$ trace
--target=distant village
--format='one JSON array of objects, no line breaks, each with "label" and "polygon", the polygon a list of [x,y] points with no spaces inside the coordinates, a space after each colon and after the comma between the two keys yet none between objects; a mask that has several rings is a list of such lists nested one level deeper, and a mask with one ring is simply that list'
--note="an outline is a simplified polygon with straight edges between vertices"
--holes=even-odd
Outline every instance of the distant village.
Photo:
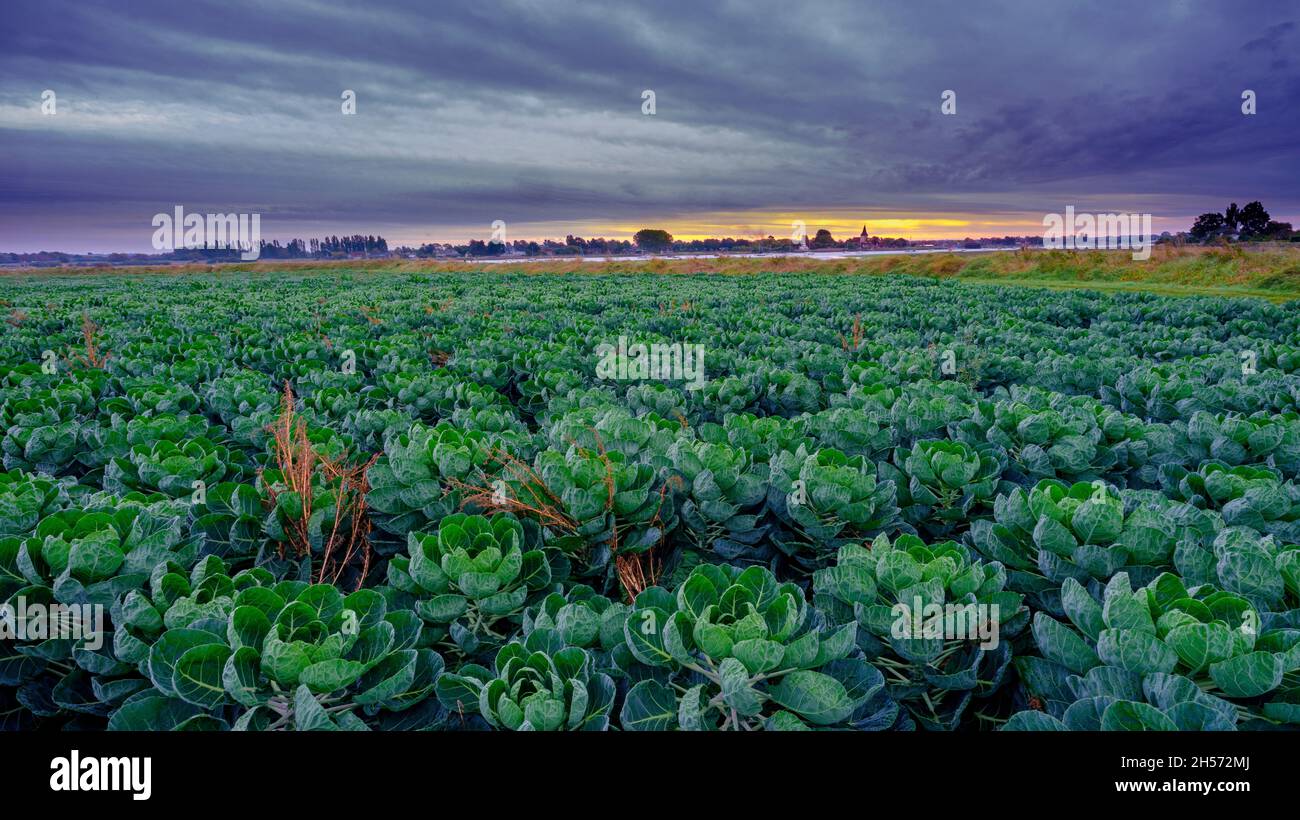
[{"label": "distant village", "polygon": [[[428,243],[413,247],[404,245],[391,248],[385,237],[373,235],[333,236],[309,240],[261,241],[259,259],[442,259],[582,257],[633,257],[649,255],[731,254],[771,254],[780,255],[832,251],[859,252],[898,250],[950,250],[1042,246],[1042,236],[1012,236],[935,240],[913,240],[870,235],[865,224],[858,236],[840,240],[823,228],[797,242],[790,237],[675,239],[665,231],[645,228],[630,239],[585,238],[568,234],[564,239],[496,241],[474,239],[464,243]],[[162,253],[69,253],[53,251],[30,253],[0,253],[0,265],[46,266],[69,265],[123,265],[239,261],[240,247],[188,248]]]},{"label": "distant village", "polygon": [[[841,253],[1006,249],[1044,247],[1044,235],[918,240],[874,236],[864,224],[859,235],[838,240],[825,227],[797,240],[791,237],[676,239],[662,229],[641,229],[630,239],[585,238],[572,235],[559,239],[498,241],[474,239],[464,243],[436,243],[391,247],[385,237],[374,235],[331,236],[307,240],[261,241],[259,260],[431,259],[464,260],[576,257],[600,258],[687,255]],[[1153,238],[1155,243],[1205,243],[1229,241],[1300,241],[1300,235],[1289,223],[1275,222],[1257,201],[1239,210],[1234,202],[1222,213],[1203,213],[1188,232],[1165,233]],[[249,247],[184,248],[162,253],[68,253],[53,251],[30,253],[0,253],[0,266],[38,267],[68,265],[115,266],[239,261]]]}]

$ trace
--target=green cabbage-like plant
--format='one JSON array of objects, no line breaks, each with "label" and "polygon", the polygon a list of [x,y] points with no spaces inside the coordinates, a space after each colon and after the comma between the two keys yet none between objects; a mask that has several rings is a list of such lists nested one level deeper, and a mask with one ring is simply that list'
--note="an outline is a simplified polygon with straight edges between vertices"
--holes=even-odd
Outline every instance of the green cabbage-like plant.
[{"label": "green cabbage-like plant", "polygon": [[273,410],[279,402],[280,397],[266,374],[251,370],[238,369],[228,371],[209,382],[203,398],[206,410],[220,418],[228,425],[237,418],[251,415],[260,410]]},{"label": "green cabbage-like plant", "polygon": [[551,583],[551,569],[543,550],[527,547],[524,526],[512,515],[501,512],[490,517],[457,513],[443,518],[434,534],[410,533],[405,556],[395,556],[388,565],[388,579],[395,587],[415,596],[415,610],[432,628],[432,634],[465,655],[473,655],[504,642],[516,628],[529,595]]},{"label": "green cabbage-like plant", "polygon": [[803,374],[785,370],[760,367],[754,375],[755,382],[760,393],[759,405],[767,414],[789,418],[801,413],[814,412],[822,409],[822,391],[819,384]]},{"label": "green cabbage-like plant", "polygon": [[73,462],[78,451],[78,437],[81,427],[76,406],[69,402],[60,402],[51,396],[6,401],[0,409],[0,424],[3,424],[4,436],[0,440],[0,452],[5,470],[23,470],[58,475]]},{"label": "green cabbage-like plant", "polygon": [[173,728],[154,724],[175,713],[203,719],[205,728],[321,730],[368,728],[364,717],[407,710],[429,696],[444,665],[439,654],[423,647],[420,620],[410,610],[389,610],[383,594],[364,589],[345,596],[333,585],[275,581],[271,574],[259,568],[228,576],[223,562],[211,555],[185,576],[174,566],[160,568],[153,579],[150,596],[135,592],[125,597],[113,613],[119,628],[113,648],[119,660],[137,665],[152,687],[128,696],[110,717],[109,729]]},{"label": "green cabbage-like plant", "polygon": [[187,562],[168,560],[155,566],[145,586],[128,591],[115,601],[111,612],[115,630],[113,637],[113,655],[123,663],[141,666],[142,674],[148,677],[147,663],[151,647],[167,629],[187,627],[194,622],[204,621],[215,630],[217,622],[224,622],[234,607],[236,597],[242,602],[261,593],[240,595],[248,587],[272,587],[275,579],[265,568],[248,569],[230,578],[225,562],[213,555],[191,566]]},{"label": "green cabbage-like plant", "polygon": [[654,468],[644,462],[634,461],[619,450],[599,451],[573,445],[563,452],[548,449],[540,452],[534,461],[531,476],[509,475],[506,482],[509,497],[531,507],[545,507],[567,518],[566,534],[547,542],[575,561],[580,575],[601,579],[598,588],[605,591],[613,587],[616,575],[615,555],[634,556],[654,548],[677,522],[673,498]]},{"label": "green cabbage-like plant", "polygon": [[529,377],[519,382],[517,387],[520,394],[519,407],[526,413],[535,415],[542,412],[555,397],[567,396],[574,391],[586,386],[577,366],[553,369],[549,368],[532,372]]},{"label": "green cabbage-like plant", "polygon": [[101,469],[114,459],[128,458],[133,447],[140,446],[152,447],[157,441],[166,440],[179,444],[191,439],[211,436],[217,431],[204,416],[198,414],[143,416],[128,419],[120,414],[113,414],[106,424],[98,420],[86,422],[80,429],[81,448],[76,457],[78,462],[92,469]]},{"label": "green cabbage-like plant", "polygon": [[868,659],[884,673],[889,695],[909,710],[913,718],[924,728],[946,730],[957,728],[973,698],[989,696],[1003,684],[1011,657],[1011,642],[1029,620],[1022,596],[1004,589],[1006,574],[1002,565],[979,563],[963,546],[951,541],[926,546],[917,536],[901,535],[892,543],[882,534],[868,546],[850,543],[840,548],[834,565],[815,572],[813,603],[834,624],[857,623],[857,641]]},{"label": "green cabbage-like plant", "polygon": [[509,363],[487,356],[478,357],[458,354],[454,359],[448,362],[448,369],[461,375],[466,379],[499,390],[505,389],[513,375]]},{"label": "green cabbage-like plant", "polygon": [[16,470],[9,472],[0,473],[0,537],[31,534],[42,519],[64,506],[69,499],[65,482]]},{"label": "green cabbage-like plant", "polygon": [[203,538],[201,553],[226,558],[255,556],[263,542],[264,532],[263,525],[264,511],[261,497],[254,486],[232,482],[223,482],[206,490],[193,508],[192,530],[201,533]]},{"label": "green cabbage-like plant", "polygon": [[886,728],[896,715],[880,697],[885,683],[879,672],[859,656],[854,658],[856,623],[829,628],[795,583],[779,583],[769,570],[755,566],[743,569],[726,565],[700,564],[674,592],[652,586],[638,595],[624,625],[626,644],[639,665],[649,669],[635,673],[642,678],[628,691],[619,718],[624,730],[703,730],[788,729],[857,725],[861,728]]},{"label": "green cabbage-like plant", "polygon": [[[33,535],[0,537],[0,604],[6,605],[5,628],[15,630],[0,643],[0,698],[12,698],[16,704],[6,718],[15,728],[29,726],[34,719],[57,721],[102,719],[110,711],[112,698],[101,692],[101,678],[124,674],[130,669],[115,659],[110,649],[114,637],[106,612],[119,595],[147,584],[155,565],[170,559],[193,561],[193,543],[182,535],[181,515],[168,504],[133,498],[111,506],[88,505],[86,510],[70,509],[50,514],[37,525]],[[58,607],[63,615],[38,618],[18,633],[16,620],[37,607],[50,614]]]},{"label": "green cabbage-like plant", "polygon": [[1116,450],[1108,445],[1094,415],[1082,409],[1041,407],[1015,400],[1003,400],[997,402],[977,401],[973,417],[954,426],[954,438],[975,446],[987,443],[994,444],[1006,452],[1011,476],[1022,483],[1033,483],[1044,478],[1058,478],[1072,483],[1099,479],[1117,466]]},{"label": "green cabbage-like plant", "polygon": [[150,445],[138,445],[132,448],[127,457],[114,459],[104,466],[103,488],[120,494],[135,490],[147,492],[161,492],[173,498],[190,497],[199,486],[210,487],[229,479],[238,479],[243,473],[243,459],[241,454],[203,438],[195,438],[179,444],[165,439],[157,441]]},{"label": "green cabbage-like plant", "polygon": [[825,448],[810,454],[802,448],[793,453],[782,452],[773,457],[768,506],[788,527],[789,535],[774,537],[775,545],[800,568],[808,572],[827,563],[841,543],[848,540],[859,540],[898,530],[904,525],[900,515],[895,481],[878,479],[875,465],[859,456],[849,457],[837,450]]},{"label": "green cabbage-like plant", "polygon": [[726,376],[721,378],[710,380],[699,390],[691,392],[688,399],[691,409],[690,416],[697,418],[703,418],[715,423],[721,423],[731,415],[754,411],[756,405],[757,391],[750,380],[733,376]]},{"label": "green cabbage-like plant", "polygon": [[380,378],[380,386],[392,396],[393,406],[426,420],[438,420],[450,417],[456,409],[472,408],[478,409],[506,404],[505,396],[490,387],[465,380],[445,369],[439,369],[431,372],[386,374]]},{"label": "green cabbage-like plant", "polygon": [[[585,584],[572,584],[562,592],[552,592],[525,611],[522,623],[522,633],[525,638],[540,630],[551,633],[546,639],[549,645],[572,646],[600,653],[598,659],[608,655],[612,662],[615,656],[624,661],[629,657],[624,637],[624,625],[629,607],[623,603],[612,601]],[[606,665],[603,661],[597,664],[603,669]]]},{"label": "green cabbage-like plant", "polygon": [[123,379],[122,385],[124,394],[103,400],[99,411],[105,415],[120,414],[130,416],[195,413],[201,405],[200,399],[188,385],[167,379],[145,376],[136,378],[130,377]]},{"label": "green cabbage-like plant", "polygon": [[390,436],[385,443],[384,454],[369,470],[368,477],[371,488],[367,500],[376,524],[383,530],[402,537],[413,531],[428,529],[445,516],[457,512],[464,497],[459,485],[477,486],[489,480],[484,477],[496,471],[497,440],[483,432],[461,430],[443,422],[432,429],[421,424],[413,425],[408,432]]},{"label": "green cabbage-like plant", "polygon": [[477,713],[491,728],[514,731],[602,731],[608,729],[617,691],[611,676],[597,669],[592,653],[585,649],[565,645],[556,632],[543,629],[534,631],[521,641],[513,641],[498,649],[491,669],[471,664],[441,675],[437,687],[439,700],[450,713]]},{"label": "green cabbage-like plant", "polygon": [[492,435],[508,446],[511,452],[518,454],[521,458],[530,457],[536,449],[526,424],[507,408],[493,406],[481,408],[465,408],[455,410],[450,418],[452,424],[466,431],[478,431]]},{"label": "green cabbage-like plant", "polygon": [[876,401],[893,400],[885,408],[896,439],[905,444],[940,436],[948,425],[970,416],[974,395],[968,386],[959,382],[947,381],[938,383],[923,380],[905,385],[896,392],[890,389],[883,389],[878,392],[869,391],[862,394],[862,400],[869,406]]},{"label": "green cabbage-like plant", "polygon": [[898,504],[905,522],[936,537],[944,537],[962,530],[991,506],[998,492],[1005,463],[1005,454],[994,445],[975,447],[962,442],[937,440],[918,442],[910,449],[896,448],[892,463],[881,462],[879,472],[882,479],[893,482],[897,486]]},{"label": "green cabbage-like plant", "polygon": [[883,423],[879,414],[864,410],[845,407],[835,407],[805,417],[808,434],[817,440],[821,446],[838,450],[849,456],[860,456],[874,460],[885,454],[894,442],[893,432],[887,424]]},{"label": "green cabbage-like plant", "polygon": [[1231,467],[1219,461],[1206,461],[1193,472],[1174,465],[1169,465],[1162,470],[1161,478],[1169,495],[1185,500],[1197,507],[1221,510],[1225,523],[1235,526],[1248,526],[1286,541],[1300,541],[1300,485],[1282,480],[1280,475],[1273,468],[1246,466]]},{"label": "green cabbage-like plant", "polygon": [[672,418],[651,412],[639,417],[633,415],[624,407],[595,405],[573,411],[553,421],[547,432],[547,439],[553,450],[561,452],[573,445],[587,451],[600,452],[617,451],[632,461],[640,461],[656,466],[668,466],[667,454],[681,430],[679,422]]},{"label": "green cabbage-like plant", "polygon": [[767,530],[761,521],[768,490],[769,468],[764,464],[753,464],[748,454],[727,445],[696,441],[683,438],[673,445],[669,455],[682,482],[684,498],[680,507],[681,518],[696,547],[711,550],[726,561],[753,554]]},{"label": "green cabbage-like plant", "polygon": [[1212,518],[1191,506],[1134,494],[1129,506],[1108,485],[1080,483],[1068,486],[1053,480],[1042,480],[1027,493],[1018,488],[995,499],[994,520],[973,521],[970,537],[975,547],[987,560],[1000,562],[1008,568],[1008,588],[1028,595],[1036,608],[1061,616],[1060,587],[1068,577],[1085,583],[1094,578],[1104,582],[1122,569],[1144,582],[1172,564],[1175,549],[1181,540],[1209,538],[1218,526]]},{"label": "green cabbage-like plant", "polygon": [[1156,365],[1142,368],[1121,374],[1112,386],[1104,385],[1101,389],[1101,398],[1110,405],[1130,414],[1138,416],[1146,420],[1167,422],[1189,417],[1198,410],[1203,409],[1197,398],[1197,383],[1184,378],[1168,365]]},{"label": "green cabbage-like plant", "polygon": [[685,418],[687,410],[687,397],[685,391],[660,383],[633,384],[627,388],[625,395],[625,404],[634,417],[652,413],[662,418],[669,419]]},{"label": "green cabbage-like plant", "polygon": [[555,421],[574,411],[601,406],[606,407],[614,406],[617,400],[613,391],[607,388],[575,388],[562,395],[552,395],[546,405],[536,412],[535,419],[544,429],[550,428]]},{"label": "green cabbage-like plant", "polygon": [[363,407],[347,414],[339,425],[360,451],[368,452],[383,451],[385,443],[390,436],[399,434],[408,430],[411,423],[410,416],[399,410],[384,409],[378,410]]},{"label": "green cabbage-like plant", "polygon": [[68,604],[88,603],[108,606],[120,595],[145,583],[158,563],[170,560],[193,560],[196,544],[184,534],[181,514],[172,505],[125,503],[118,507],[61,510],[42,520],[31,537],[7,541],[12,555],[5,562],[13,571],[14,581],[21,577],[27,584],[49,588],[57,601]]},{"label": "green cabbage-like plant", "polygon": [[807,434],[807,421],[803,418],[792,420],[774,416],[758,417],[747,413],[726,416],[721,424],[707,422],[699,426],[698,433],[700,439],[712,443],[724,444],[749,453],[756,463],[770,463],[776,455],[783,452],[794,453],[802,447],[807,451],[816,450],[816,444]]},{"label": "green cabbage-like plant", "polygon": [[1176,549],[1173,562],[1184,582],[1193,585],[1210,585],[1245,598],[1268,620],[1275,620],[1294,628],[1300,628],[1300,545],[1280,543],[1271,536],[1263,536],[1253,528],[1237,526],[1221,529],[1209,544],[1190,539],[1181,541]]},{"label": "green cabbage-like plant", "polygon": [[[1041,612],[1034,615],[1033,636],[1041,657],[1016,659],[1034,706],[1071,730],[1232,730],[1240,725],[1296,722],[1296,688],[1287,678],[1300,668],[1300,630],[1262,630],[1260,615],[1245,598],[1207,586],[1187,588],[1175,574],[1164,573],[1135,591],[1126,572],[1117,573],[1096,595],[1071,578],[1062,590],[1069,626]],[[1041,717],[1016,715],[1006,728],[1062,728]]]},{"label": "green cabbage-like plant", "polygon": [[1283,475],[1292,479],[1300,478],[1300,418],[1295,413],[1275,414],[1256,412],[1246,417],[1197,411],[1185,422],[1175,422],[1173,426],[1184,442],[1192,463],[1214,460],[1230,466],[1251,465],[1266,465],[1275,468]]}]

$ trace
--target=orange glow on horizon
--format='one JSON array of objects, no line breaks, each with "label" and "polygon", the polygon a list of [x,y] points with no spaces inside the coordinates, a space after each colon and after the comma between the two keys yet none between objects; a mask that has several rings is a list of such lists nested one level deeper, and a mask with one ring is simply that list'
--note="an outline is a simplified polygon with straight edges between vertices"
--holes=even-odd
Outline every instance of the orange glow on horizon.
[{"label": "orange glow on horizon", "polygon": [[[812,238],[820,228],[829,230],[836,241],[858,237],[864,224],[870,236],[916,240],[941,240],[1014,235],[1037,235],[1043,232],[1042,213],[969,214],[871,213],[862,211],[828,210],[819,212],[769,211],[721,212],[705,214],[681,214],[658,219],[649,218],[639,222],[590,220],[507,223],[507,240],[562,240],[568,235],[590,238],[631,240],[636,232],[645,228],[666,229],[676,240],[723,239],[791,238],[799,221],[804,223],[806,234]],[[418,240],[457,243],[489,237],[489,229],[464,226],[459,229],[445,229],[435,238]]]}]

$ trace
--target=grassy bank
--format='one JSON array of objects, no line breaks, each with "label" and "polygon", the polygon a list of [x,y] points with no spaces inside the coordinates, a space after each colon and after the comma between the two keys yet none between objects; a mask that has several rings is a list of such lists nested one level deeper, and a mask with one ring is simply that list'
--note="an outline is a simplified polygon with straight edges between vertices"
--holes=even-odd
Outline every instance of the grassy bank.
[{"label": "grassy bank", "polygon": [[828,260],[803,257],[614,259],[606,262],[567,258],[503,264],[486,264],[457,260],[379,260],[297,261],[275,260],[228,264],[186,264],[114,268],[98,267],[22,268],[5,270],[3,277],[102,275],[111,271],[125,275],[250,272],[288,270],[309,274],[377,271],[422,272],[478,270],[486,274],[509,272],[531,274],[650,273],[669,275],[708,273],[736,275],[776,272],[816,272],[831,275],[882,275],[897,274],[958,279],[972,282],[1054,288],[1086,288],[1109,291],[1141,291],[1172,295],[1212,295],[1257,297],[1278,301],[1300,298],[1300,247],[1276,245],[1211,248],[1157,247],[1148,260],[1133,260],[1127,251],[1071,251],[1025,250],[983,254],[935,254],[864,257]]}]

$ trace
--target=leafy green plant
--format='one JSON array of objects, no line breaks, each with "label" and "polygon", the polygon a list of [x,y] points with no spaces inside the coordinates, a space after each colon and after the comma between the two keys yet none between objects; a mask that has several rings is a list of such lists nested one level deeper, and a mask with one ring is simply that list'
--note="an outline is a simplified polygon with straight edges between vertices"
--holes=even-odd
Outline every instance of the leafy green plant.
[{"label": "leafy green plant", "polygon": [[681,476],[685,498],[680,507],[681,518],[698,548],[711,550],[725,560],[739,558],[756,549],[768,529],[760,523],[768,491],[768,467],[763,464],[754,465],[745,452],[726,445],[680,439],[669,452],[677,472]]},{"label": "leafy green plant", "polygon": [[973,446],[989,443],[998,446],[1008,454],[1009,465],[1027,484],[1046,478],[1058,478],[1070,482],[1097,480],[1117,466],[1118,457],[1114,448],[1110,447],[1096,417],[1081,408],[1066,408],[1065,413],[1053,407],[1041,408],[1014,399],[995,402],[977,402],[972,418],[956,425],[955,437]]},{"label": "leafy green plant", "polygon": [[1061,615],[1060,587],[1068,577],[1087,584],[1090,579],[1106,581],[1123,568],[1135,579],[1148,580],[1173,563],[1174,550],[1182,540],[1203,538],[1214,532],[1217,524],[1195,508],[1166,501],[1143,501],[1136,495],[1131,507],[1104,484],[1077,483],[1069,487],[1053,480],[1041,480],[1028,494],[1019,488],[996,499],[994,521],[978,520],[972,524],[971,541],[986,559],[1002,563],[1009,569],[1008,588],[1028,594],[1035,607],[1056,615]]},{"label": "leafy green plant", "polygon": [[457,513],[445,517],[433,534],[411,533],[408,537],[407,556],[396,556],[388,565],[388,579],[392,585],[416,597],[415,610],[432,627],[433,633],[466,655],[475,655],[487,647],[501,645],[517,625],[529,595],[550,583],[551,573],[547,558],[540,549],[528,548],[523,525],[513,516],[502,512],[489,517]]},{"label": "leafy green plant", "polygon": [[3,455],[3,465],[6,470],[25,470],[57,474],[71,464],[77,453],[80,427],[75,407],[51,398],[42,400],[33,398],[5,402],[0,411],[0,421],[5,427],[4,437],[0,441],[0,451]]},{"label": "leafy green plant", "polygon": [[262,499],[254,486],[232,482],[224,482],[204,491],[201,502],[194,505],[192,529],[203,535],[202,553],[225,558],[254,556],[262,545],[264,513]]},{"label": "leafy green plant", "polygon": [[155,573],[149,598],[138,592],[125,596],[113,619],[121,625],[114,647],[119,661],[136,664],[153,687],[127,697],[109,719],[109,729],[176,728],[165,724],[165,715],[191,713],[216,728],[253,729],[366,729],[362,715],[373,716],[381,710],[402,711],[428,697],[443,666],[442,658],[422,645],[420,620],[409,610],[388,611],[384,595],[364,589],[345,596],[332,585],[274,581],[272,574],[257,568],[228,577],[224,563],[212,556],[199,563],[187,577],[166,566]]},{"label": "leafy green plant", "polygon": [[242,459],[235,453],[223,446],[198,437],[180,444],[164,439],[149,445],[138,445],[132,448],[128,456],[114,459],[104,466],[104,489],[122,494],[134,490],[161,492],[173,498],[189,497],[199,486],[213,486],[227,479],[237,479],[242,473]]},{"label": "leafy green plant", "polygon": [[56,511],[68,501],[67,490],[60,481],[20,471],[0,473],[0,537],[30,534],[41,520],[49,514]]},{"label": "leafy green plant", "polygon": [[950,541],[926,546],[917,536],[901,535],[892,543],[882,534],[869,545],[847,544],[841,547],[834,565],[815,572],[813,602],[832,624],[857,624],[857,642],[869,660],[884,673],[889,696],[906,707],[917,722],[929,729],[956,729],[973,697],[990,695],[1004,682],[1011,658],[1010,643],[1029,620],[1021,595],[1005,590],[1006,574],[1001,564],[979,564],[962,545]]},{"label": "leafy green plant", "polygon": [[403,537],[410,532],[425,529],[458,509],[461,497],[457,488],[448,484],[453,481],[470,484],[492,465],[493,444],[487,435],[475,432],[464,432],[444,423],[432,428],[417,424],[407,432],[392,436],[385,443],[384,454],[368,472],[370,491],[367,495],[369,506],[376,512],[375,521],[380,528]]},{"label": "leafy green plant", "polygon": [[822,449],[809,455],[802,447],[794,453],[783,451],[773,458],[771,486],[768,503],[775,515],[789,526],[790,536],[775,537],[776,546],[801,568],[811,570],[824,565],[843,541],[866,538],[900,529],[904,526],[897,503],[897,486],[894,481],[877,479],[875,465],[859,456],[849,457],[834,449]]},{"label": "leafy green plant", "polygon": [[[1039,665],[1038,675],[1022,673],[1022,677],[1039,682],[1032,690],[1049,716],[1069,729],[1146,730],[1221,730],[1252,722],[1271,723],[1295,721],[1295,690],[1285,680],[1300,667],[1300,632],[1293,630],[1260,631],[1259,614],[1244,598],[1206,586],[1187,588],[1177,576],[1165,572],[1144,587],[1133,590],[1127,573],[1119,573],[1105,585],[1100,600],[1071,578],[1062,594],[1072,627],[1041,613],[1034,615],[1033,636],[1042,657],[1016,661]],[[1005,728],[1034,728],[1046,718],[1018,715]]]},{"label": "leafy green plant", "polygon": [[627,644],[636,661],[650,671],[628,691],[619,719],[624,730],[790,729],[847,725],[879,726],[884,678],[860,657],[854,659],[856,624],[827,628],[797,585],[778,582],[770,572],[758,566],[745,569],[702,563],[674,593],[657,586],[638,595],[624,625]]},{"label": "leafy green plant", "polygon": [[962,442],[944,441],[917,442],[910,450],[899,449],[894,452],[893,463],[880,463],[880,478],[893,482],[898,489],[898,501],[904,520],[936,537],[943,537],[959,531],[991,505],[1000,487],[1000,479],[1005,462],[1005,455],[993,446],[973,447]]},{"label": "leafy green plant", "polygon": [[595,669],[592,655],[586,650],[554,640],[559,635],[549,630],[536,630],[522,641],[513,641],[498,650],[491,670],[475,665],[462,666],[459,672],[443,674],[438,682],[438,696],[448,711],[477,713],[493,728],[515,731],[601,731],[608,728],[616,690],[611,676]]},{"label": "leafy green plant", "polygon": [[1170,496],[1179,497],[1200,508],[1219,509],[1228,525],[1245,525],[1288,541],[1300,541],[1300,485],[1282,481],[1276,471],[1270,468],[1245,466],[1229,467],[1221,462],[1207,460],[1194,471],[1188,471],[1172,465],[1162,470],[1162,479]]},{"label": "leafy green plant", "polygon": [[1176,422],[1174,427],[1184,442],[1192,463],[1214,460],[1230,466],[1251,465],[1268,465],[1294,480],[1300,476],[1300,418],[1293,414],[1270,414],[1258,412],[1246,417],[1200,411],[1191,415],[1186,423]]},{"label": "leafy green plant", "polygon": [[30,537],[5,539],[4,560],[11,582],[49,589],[56,600],[65,604],[86,603],[110,606],[118,595],[146,583],[156,565],[167,560],[192,560],[196,543],[184,534],[181,515],[172,505],[134,501],[116,507],[62,510],[44,518]]},{"label": "leafy green plant", "polygon": [[575,444],[562,453],[549,449],[538,454],[531,471],[509,473],[509,497],[529,509],[546,511],[566,535],[550,543],[577,560],[583,576],[601,579],[602,588],[609,589],[616,578],[628,592],[635,592],[653,581],[653,558],[649,554],[675,522],[673,499],[650,464],[632,461],[620,450],[594,451]]}]

